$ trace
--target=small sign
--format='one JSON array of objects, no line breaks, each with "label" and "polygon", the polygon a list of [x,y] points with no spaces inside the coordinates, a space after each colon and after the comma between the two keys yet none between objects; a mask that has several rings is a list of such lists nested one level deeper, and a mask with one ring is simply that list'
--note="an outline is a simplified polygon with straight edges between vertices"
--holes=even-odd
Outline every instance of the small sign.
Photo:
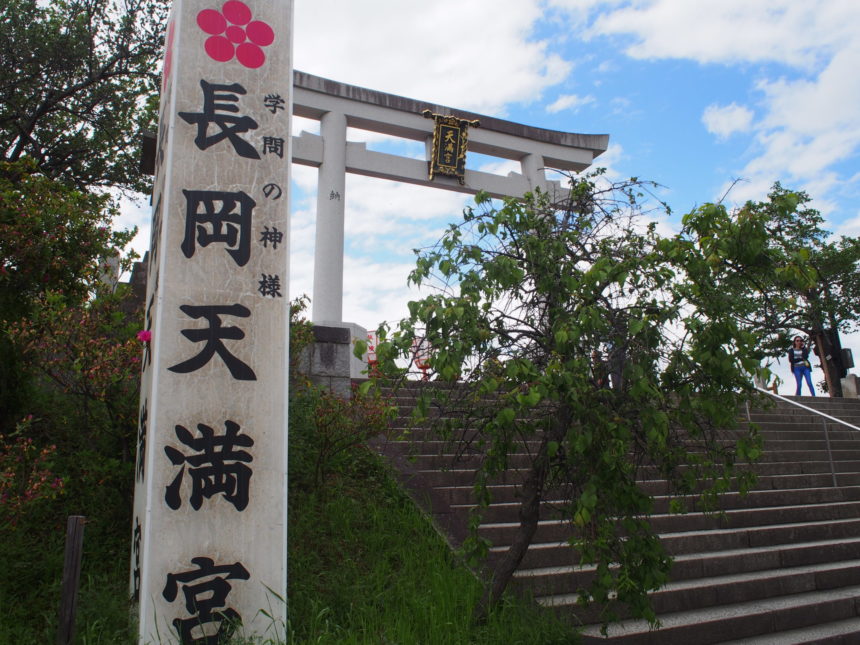
[{"label": "small sign", "polygon": [[479,127],[479,120],[468,120],[433,113],[429,110],[425,110],[422,114],[428,118],[433,118],[435,122],[432,150],[432,157],[430,161],[429,177],[432,181],[436,174],[456,177],[461,185],[464,184],[466,156],[469,126]]}]

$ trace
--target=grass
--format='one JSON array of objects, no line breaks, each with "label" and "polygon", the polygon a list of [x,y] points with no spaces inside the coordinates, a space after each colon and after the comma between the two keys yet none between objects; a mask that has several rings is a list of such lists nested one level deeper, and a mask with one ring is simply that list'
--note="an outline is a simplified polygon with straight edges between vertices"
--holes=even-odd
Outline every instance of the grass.
[{"label": "grass", "polygon": [[[288,625],[280,629],[290,644],[455,645],[467,644],[546,645],[576,642],[572,629],[529,602],[513,597],[507,598],[481,626],[473,623],[470,615],[483,590],[479,582],[458,560],[427,520],[394,481],[379,459],[361,447],[352,450],[328,476],[324,486],[300,484],[301,455],[291,455],[291,481],[289,531]],[[63,552],[63,526],[35,537],[22,525],[15,527],[0,526],[0,645],[40,645],[55,642]],[[135,642],[128,601],[128,528],[94,518],[85,531],[83,567],[75,643],[79,645],[130,645]],[[232,643],[251,642],[238,637]],[[283,645],[269,640],[265,645]]]},{"label": "grass", "polygon": [[325,493],[305,493],[291,503],[289,609],[291,642],[304,643],[460,645],[464,643],[487,644],[534,644],[571,643],[573,636],[570,628],[525,600],[510,597],[494,611],[484,625],[473,625],[471,613],[483,590],[471,572],[459,564],[444,541],[389,476],[373,456],[365,455],[355,460],[349,472],[342,473]]}]

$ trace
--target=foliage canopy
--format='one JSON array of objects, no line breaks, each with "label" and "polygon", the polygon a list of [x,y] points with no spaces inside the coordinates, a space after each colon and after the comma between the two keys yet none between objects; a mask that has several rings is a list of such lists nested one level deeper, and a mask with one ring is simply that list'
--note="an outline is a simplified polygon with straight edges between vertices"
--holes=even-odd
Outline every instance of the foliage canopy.
[{"label": "foliage canopy", "polygon": [[168,4],[165,0],[0,0],[0,150],[4,161],[14,162],[30,156],[45,175],[77,187],[114,186],[145,192],[149,186],[138,167],[138,135],[142,129],[150,128],[154,120],[163,38],[161,34]]},{"label": "foliage canopy", "polygon": [[[489,481],[510,466],[512,454],[527,451],[530,464],[522,470],[519,536],[495,570],[484,608],[498,599],[534,536],[548,492],[563,493],[562,513],[575,530],[570,542],[584,564],[595,565],[594,582],[580,593],[584,601],[606,602],[613,594],[637,614],[654,619],[645,594],[665,583],[670,562],[648,521],[654,501],[637,483],[644,471],[667,481],[674,511],[684,510],[689,494],[707,509],[736,475],[743,489],[751,479],[734,465],[756,459],[761,450],[755,429],[729,434],[720,429],[736,427],[737,406],[754,395],[750,381],[764,354],[761,329],[746,325],[736,314],[736,294],[726,290],[723,277],[758,274],[767,239],[743,229],[719,230],[716,220],[688,217],[681,235],[660,238],[641,204],[651,186],[636,179],[611,185],[598,174],[575,180],[568,198],[556,204],[540,193],[496,207],[482,195],[432,248],[420,252],[410,281],[432,292],[409,306],[410,316],[392,333],[382,327],[376,355],[388,373],[397,372],[397,360],[410,360],[418,342],[430,347],[430,364],[438,379],[459,382],[454,388],[431,388],[417,412],[425,415],[431,402],[443,409],[438,427],[447,437],[484,454],[475,483],[476,498],[483,507],[490,502]],[[474,533],[467,546],[478,557],[488,548]],[[790,270],[807,271],[800,256]]]},{"label": "foliage canopy", "polygon": [[790,344],[790,337],[799,331],[809,336],[822,362],[829,388],[837,396],[841,396],[840,378],[843,377],[837,336],[826,330],[845,332],[854,331],[860,318],[860,240],[845,236],[835,239],[823,228],[824,220],[818,211],[808,206],[810,199],[806,193],[786,190],[777,182],[765,201],[748,203],[732,213],[721,204],[707,204],[686,215],[683,221],[685,233],[695,235],[713,268],[714,280],[724,290],[735,295],[734,315],[743,327],[760,334],[762,345],[770,357],[783,357]]}]

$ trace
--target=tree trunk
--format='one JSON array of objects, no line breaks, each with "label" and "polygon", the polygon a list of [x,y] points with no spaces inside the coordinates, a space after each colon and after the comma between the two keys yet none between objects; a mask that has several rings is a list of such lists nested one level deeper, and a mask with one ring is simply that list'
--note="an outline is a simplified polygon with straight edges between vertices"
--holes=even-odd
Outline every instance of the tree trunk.
[{"label": "tree trunk", "polygon": [[[828,393],[830,397],[839,398],[843,397],[841,385],[841,379],[839,375],[834,361],[832,357],[836,350],[823,330],[816,329],[813,333],[813,338],[825,377],[828,389]],[[829,361],[827,356],[831,356]]]},{"label": "tree trunk", "polygon": [[[839,398],[843,396],[841,385],[841,378],[838,372],[833,355],[836,351],[824,329],[824,316],[818,295],[811,293],[807,295],[811,308],[811,321],[813,325],[812,337],[825,377],[829,396]],[[826,358],[831,355],[830,361]]]},{"label": "tree trunk", "polygon": [[519,510],[520,523],[512,544],[495,568],[491,582],[485,589],[483,596],[474,611],[475,621],[480,623],[485,621],[491,607],[499,601],[529,548],[537,528],[540,517],[540,507],[549,471],[550,459],[548,453],[548,442],[553,441],[561,442],[568,426],[569,416],[566,410],[562,410],[551,424],[551,428],[543,437],[537,453],[531,464],[530,469],[522,488],[522,498]]}]

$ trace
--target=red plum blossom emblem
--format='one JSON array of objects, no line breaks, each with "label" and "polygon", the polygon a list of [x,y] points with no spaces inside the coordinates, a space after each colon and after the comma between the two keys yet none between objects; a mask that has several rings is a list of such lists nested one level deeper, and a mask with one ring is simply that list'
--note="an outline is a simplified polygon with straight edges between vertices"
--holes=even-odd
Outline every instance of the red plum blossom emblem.
[{"label": "red plum blossom emblem", "polygon": [[201,30],[210,35],[205,42],[204,48],[209,57],[218,62],[228,62],[235,56],[239,63],[248,68],[255,69],[262,66],[266,59],[263,49],[274,41],[275,35],[271,26],[261,20],[253,20],[251,9],[244,3],[238,0],[229,0],[223,4],[221,11],[206,8],[197,14],[197,23]]}]

